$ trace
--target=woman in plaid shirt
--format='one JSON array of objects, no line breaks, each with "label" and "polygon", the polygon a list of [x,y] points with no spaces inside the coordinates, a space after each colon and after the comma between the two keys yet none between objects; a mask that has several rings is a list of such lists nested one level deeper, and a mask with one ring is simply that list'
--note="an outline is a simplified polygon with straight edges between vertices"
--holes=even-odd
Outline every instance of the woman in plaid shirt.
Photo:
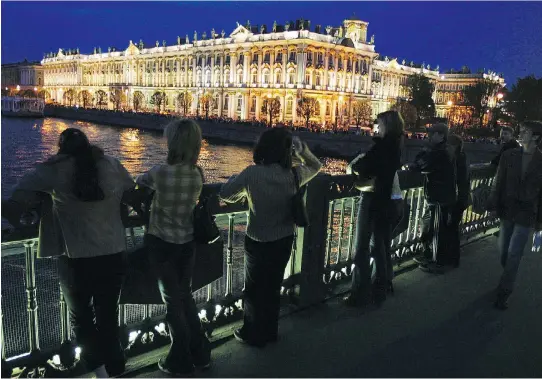
[{"label": "woman in plaid shirt", "polygon": [[195,302],[193,298],[191,285],[195,259],[195,244],[193,234],[193,212],[203,187],[203,178],[201,170],[196,164],[200,153],[202,137],[201,130],[198,124],[191,120],[181,119],[169,123],[164,132],[168,148],[167,163],[156,166],[146,173],[139,176],[136,181],[138,185],[149,187],[155,191],[151,207],[151,213],[147,238],[150,260],[157,277],[163,300],[167,308],[167,320],[171,337],[171,347],[166,357],[160,359],[158,365],[161,371],[171,375],[183,376],[192,374],[195,366],[201,370],[210,366],[210,345],[202,329]]}]

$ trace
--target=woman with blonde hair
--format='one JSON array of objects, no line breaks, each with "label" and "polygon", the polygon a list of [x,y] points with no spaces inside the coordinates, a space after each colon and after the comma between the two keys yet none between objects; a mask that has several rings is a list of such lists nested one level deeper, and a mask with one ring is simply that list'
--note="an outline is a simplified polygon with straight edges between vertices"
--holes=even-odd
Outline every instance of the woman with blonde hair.
[{"label": "woman with blonde hair", "polygon": [[195,366],[201,370],[210,366],[210,348],[209,343],[202,329],[195,302],[193,298],[191,285],[195,259],[195,249],[193,219],[194,210],[203,187],[203,175],[201,170],[196,164],[200,154],[202,138],[201,129],[196,122],[186,119],[178,119],[168,124],[164,132],[168,149],[166,163],[154,166],[150,171],[139,176],[136,181],[138,185],[149,187],[155,191],[151,207],[151,212],[146,242],[149,250],[149,259],[156,274],[162,298],[167,308],[166,319],[168,323],[171,339],[171,347],[166,357],[160,359],[158,365],[161,371],[171,375],[184,376],[193,374]]}]

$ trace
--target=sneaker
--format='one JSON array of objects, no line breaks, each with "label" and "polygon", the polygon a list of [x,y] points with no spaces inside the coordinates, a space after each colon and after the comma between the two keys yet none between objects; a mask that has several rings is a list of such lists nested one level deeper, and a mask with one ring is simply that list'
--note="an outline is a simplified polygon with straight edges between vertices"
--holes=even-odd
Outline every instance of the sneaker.
[{"label": "sneaker", "polygon": [[166,360],[165,358],[161,358],[158,362],[158,366],[160,370],[161,371],[166,374],[175,377],[190,377],[194,376],[195,370],[193,364],[191,368],[189,367],[185,369],[175,369],[171,367],[166,364]]},{"label": "sneaker", "polygon": [[440,264],[436,263],[431,263],[423,265],[421,264],[419,265],[419,269],[427,273],[436,274],[443,274],[444,272],[444,266]]},{"label": "sneaker", "polygon": [[245,344],[256,347],[264,347],[266,344],[266,342],[262,340],[255,339],[248,336],[243,332],[243,329],[238,329],[234,331],[234,336],[236,340],[244,344]]},{"label": "sneaker", "polygon": [[348,307],[356,307],[361,308],[366,306],[370,303],[367,301],[360,300],[356,297],[351,294],[346,296],[343,299],[343,304]]},{"label": "sneaker", "polygon": [[431,261],[430,259],[424,256],[417,256],[419,257],[414,257],[413,259],[417,264],[422,265],[430,263]]}]

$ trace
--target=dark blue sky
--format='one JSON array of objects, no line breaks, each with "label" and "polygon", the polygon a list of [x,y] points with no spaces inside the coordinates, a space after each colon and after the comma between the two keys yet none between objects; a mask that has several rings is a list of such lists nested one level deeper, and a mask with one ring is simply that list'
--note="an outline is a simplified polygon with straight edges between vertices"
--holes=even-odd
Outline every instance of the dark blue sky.
[{"label": "dark blue sky", "polygon": [[124,49],[130,39],[136,41],[141,39],[150,44],[166,39],[169,45],[175,43],[176,37],[188,34],[191,40],[195,29],[199,35],[205,30],[209,36],[212,27],[219,33],[223,28],[228,35],[236,27],[236,20],[243,24],[249,19],[252,25],[267,24],[269,28],[275,19],[280,25],[289,20],[302,18],[311,20],[311,25],[339,25],[354,12],[363,20],[369,22],[369,35],[375,34],[376,49],[380,54],[420,63],[424,61],[434,67],[439,64],[441,69],[458,68],[466,64],[472,69],[485,68],[504,73],[507,82],[511,84],[519,77],[532,74],[542,77],[542,3],[526,2],[288,2],[157,2],[2,2],[2,64],[25,59],[40,60],[45,52],[56,51],[60,48],[79,48],[84,53],[90,53],[94,46],[100,46],[104,52],[109,45]]}]

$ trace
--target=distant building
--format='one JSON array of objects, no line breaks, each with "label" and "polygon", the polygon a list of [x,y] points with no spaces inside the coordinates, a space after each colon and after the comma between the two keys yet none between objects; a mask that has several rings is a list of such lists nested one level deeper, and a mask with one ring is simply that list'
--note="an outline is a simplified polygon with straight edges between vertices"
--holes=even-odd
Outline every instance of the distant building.
[{"label": "distant building", "polygon": [[[80,93],[86,90],[85,99],[93,99],[94,105],[112,107],[110,93],[115,92],[123,97],[124,106],[132,108],[136,99],[141,108],[153,108],[153,96],[158,92],[166,94],[161,109],[180,111],[179,94],[189,91],[193,98],[189,113],[199,112],[199,100],[203,94],[210,94],[215,101],[210,114],[238,119],[264,118],[260,107],[269,97],[278,98],[281,104],[280,121],[300,121],[296,114],[297,100],[303,97],[314,97],[319,104],[311,120],[324,125],[335,124],[339,118],[347,123],[353,101],[365,99],[371,102],[373,115],[386,110],[398,99],[407,99],[409,95],[406,86],[409,77],[415,73],[427,75],[435,84],[434,98],[438,114],[445,113],[448,106],[440,89],[460,81],[439,73],[439,67],[432,68],[428,65],[383,58],[376,52],[374,36],[367,37],[368,23],[354,16],[346,20],[338,27],[316,25],[312,29],[310,21],[304,20],[268,27],[264,25],[238,24],[230,34],[211,32],[177,38],[173,44],[157,41],[151,46],[130,41],[126,49],[121,50],[111,47],[103,51],[98,47],[90,54],[81,54],[78,49],[60,49],[55,53],[47,53],[42,62],[45,72],[45,88],[53,101],[69,104],[80,103]],[[504,84],[504,79],[495,77]]]},{"label": "distant building", "polygon": [[17,63],[1,64],[1,81],[2,89],[7,88],[12,91],[16,91],[18,85],[20,91],[37,89],[38,91],[41,90],[44,83],[44,68],[39,61],[31,62],[26,60]]}]

